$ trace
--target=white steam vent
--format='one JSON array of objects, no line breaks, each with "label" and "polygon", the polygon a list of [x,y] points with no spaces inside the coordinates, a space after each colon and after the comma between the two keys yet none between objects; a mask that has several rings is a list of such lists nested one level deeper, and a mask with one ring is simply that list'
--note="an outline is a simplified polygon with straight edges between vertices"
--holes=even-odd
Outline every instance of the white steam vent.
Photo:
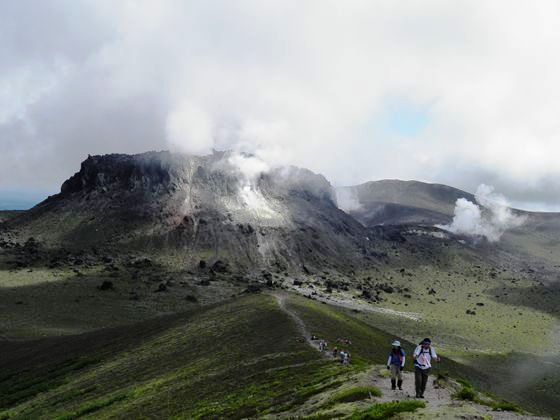
[{"label": "white steam vent", "polygon": [[270,170],[269,165],[262,160],[254,156],[249,156],[241,154],[234,154],[228,159],[228,163],[240,171],[241,177],[241,185],[239,193],[243,207],[258,218],[265,219],[274,219],[279,218],[279,214],[273,207],[266,198],[259,190],[257,184],[257,179],[261,174]]},{"label": "white steam vent", "polygon": [[506,230],[521,226],[525,221],[527,217],[515,215],[512,211],[507,200],[503,195],[495,193],[492,186],[481,184],[477,189],[475,195],[476,204],[464,198],[457,199],[454,213],[454,217],[451,223],[447,225],[437,225],[437,227],[447,230],[453,233],[474,236],[481,236],[492,242],[498,241]]},{"label": "white steam vent", "polygon": [[350,187],[344,187],[342,188],[336,188],[335,191],[337,204],[340,209],[346,212],[360,210],[362,206],[360,202],[358,197],[357,192],[354,188]]}]

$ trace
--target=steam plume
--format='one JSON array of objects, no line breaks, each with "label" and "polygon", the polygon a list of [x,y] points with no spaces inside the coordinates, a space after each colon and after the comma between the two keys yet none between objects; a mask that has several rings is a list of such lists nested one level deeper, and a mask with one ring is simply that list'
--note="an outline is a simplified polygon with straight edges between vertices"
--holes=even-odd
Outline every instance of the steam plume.
[{"label": "steam plume", "polygon": [[457,234],[485,237],[488,241],[493,242],[498,241],[506,230],[520,226],[525,222],[526,217],[515,215],[512,211],[506,198],[502,195],[494,192],[494,187],[482,184],[477,189],[475,196],[476,204],[464,198],[457,199],[454,213],[454,217],[451,223],[447,225],[437,225],[441,228]]}]

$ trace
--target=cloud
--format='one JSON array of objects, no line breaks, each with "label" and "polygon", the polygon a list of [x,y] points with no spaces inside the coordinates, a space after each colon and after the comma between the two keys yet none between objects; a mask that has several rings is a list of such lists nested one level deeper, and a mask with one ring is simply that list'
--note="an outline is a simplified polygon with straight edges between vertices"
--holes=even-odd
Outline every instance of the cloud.
[{"label": "cloud", "polygon": [[448,225],[438,225],[437,227],[447,230],[454,233],[463,235],[484,237],[491,242],[497,242],[506,230],[521,226],[526,220],[525,216],[515,215],[510,208],[509,203],[505,197],[494,192],[494,188],[485,184],[481,184],[476,191],[475,196],[476,204],[464,198],[457,199],[453,221]]},{"label": "cloud", "polygon": [[227,1],[147,1],[23,0],[4,4],[0,24],[0,186],[58,184],[75,170],[87,153],[134,152],[164,148],[203,154],[214,148],[250,152],[272,165],[293,164],[321,172],[339,186],[387,177],[452,183],[460,188],[473,189],[486,178],[517,201],[555,203],[548,191],[560,189],[560,171],[555,158],[560,152],[557,110],[560,103],[560,61],[554,54],[560,35],[555,29],[560,6],[557,2],[544,0],[535,5],[519,1],[476,2],[431,0],[419,2],[381,1],[316,2],[310,1],[259,2],[255,0]]}]

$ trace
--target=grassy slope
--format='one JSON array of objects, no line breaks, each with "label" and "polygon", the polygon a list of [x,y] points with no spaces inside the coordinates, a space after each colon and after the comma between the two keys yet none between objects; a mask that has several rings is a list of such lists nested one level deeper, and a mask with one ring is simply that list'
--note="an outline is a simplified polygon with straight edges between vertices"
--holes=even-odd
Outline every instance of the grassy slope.
[{"label": "grassy slope", "polygon": [[[75,334],[144,320],[156,316],[189,310],[198,306],[229,298],[232,294],[236,294],[246,285],[217,280],[206,286],[199,286],[200,277],[187,273],[183,270],[174,270],[166,267],[162,268],[155,263],[153,267],[137,269],[117,264],[118,271],[109,271],[102,265],[50,268],[41,265],[20,269],[10,269],[5,262],[14,257],[0,255],[0,307],[8,310],[0,311],[0,336],[25,339],[64,334]],[[112,290],[101,291],[97,288],[105,281],[111,281],[114,286]],[[156,292],[161,282],[168,284],[166,292]],[[187,295],[196,297],[197,303],[186,300]]]},{"label": "grassy slope", "polygon": [[[287,306],[303,319],[311,332],[326,338],[332,345],[338,337],[351,339],[352,366],[345,367],[319,356],[316,351],[300,340],[301,333],[291,318],[281,310],[273,298],[267,295],[250,295],[190,313],[177,314],[124,327],[111,328],[79,335],[56,337],[32,341],[1,342],[0,351],[5,356],[0,363],[0,418],[139,418],[146,417],[197,418],[238,418],[260,416],[280,412],[308,415],[322,409],[322,403],[307,402],[317,394],[333,392],[352,374],[370,369],[372,365],[385,364],[389,343],[395,337],[355,318],[355,314],[297,296],[290,296]],[[485,378],[446,358],[438,371],[448,371],[484,385]],[[410,352],[413,344],[405,341],[405,348]],[[347,413],[352,412],[352,407],[341,408]]]},{"label": "grassy slope", "polygon": [[[370,324],[359,319],[354,312],[343,310],[332,306],[319,303],[315,301],[299,297],[293,297],[290,301],[290,306],[298,313],[308,326],[309,330],[327,339],[332,347],[336,346],[340,349],[348,349],[352,356],[353,363],[363,366],[374,364],[385,365],[392,340],[399,339],[408,355],[413,351],[415,344],[400,337],[386,332]],[[474,372],[447,358],[443,357],[442,362],[435,367],[436,371],[450,373],[457,377],[466,377],[483,386],[486,379],[484,375]],[[351,340],[352,344],[348,346],[336,342],[339,338]],[[407,363],[406,370],[412,370],[412,363]]]},{"label": "grassy slope", "polygon": [[[445,350],[440,352],[442,359],[441,363],[435,364],[432,372],[435,376],[439,373],[457,378],[465,378],[470,382],[474,383],[477,389],[499,395],[503,399],[514,401],[535,412],[549,415],[555,413],[560,405],[559,395],[556,390],[560,389],[560,375],[553,368],[557,363],[554,357],[543,359],[537,357],[531,358],[518,354],[501,355],[497,354],[483,355],[472,353],[467,357],[459,358],[465,363],[458,363],[454,353],[449,354],[454,358],[444,357],[448,354]],[[348,348],[352,355],[353,361],[359,366],[365,366],[369,364],[385,364],[390,342],[397,337],[378,329],[375,316],[368,317],[365,322],[361,320],[363,314],[330,306],[300,297],[292,297],[290,305],[304,320],[312,332],[327,339],[332,347],[336,345],[340,348]],[[401,338],[405,350],[410,355],[416,344]],[[337,338],[349,338],[352,342],[351,347],[336,343]],[[407,371],[413,366],[408,362]]]},{"label": "grassy slope", "polygon": [[324,383],[325,387],[341,368],[318,357],[316,352],[304,343],[296,340],[299,334],[294,324],[269,296],[259,295],[247,297],[190,315],[180,315],[136,325],[132,328],[107,330],[76,336],[47,339],[36,342],[3,343],[2,354],[10,355],[0,366],[2,378],[0,387],[3,407],[10,418],[75,418],[90,413],[96,417],[134,417],[151,416],[191,418],[196,417],[219,417],[238,418],[281,407],[287,408],[304,400]]}]

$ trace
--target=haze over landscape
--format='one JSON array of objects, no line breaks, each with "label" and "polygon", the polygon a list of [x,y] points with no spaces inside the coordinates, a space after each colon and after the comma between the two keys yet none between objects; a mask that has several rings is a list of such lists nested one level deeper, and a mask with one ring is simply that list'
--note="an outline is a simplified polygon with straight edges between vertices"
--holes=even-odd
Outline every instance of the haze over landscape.
[{"label": "haze over landscape", "polygon": [[20,0],[0,4],[0,419],[156,418],[193,419],[556,419],[560,411],[560,168],[560,126],[556,115],[560,104],[560,4],[552,1],[345,1],[152,1]]}]

